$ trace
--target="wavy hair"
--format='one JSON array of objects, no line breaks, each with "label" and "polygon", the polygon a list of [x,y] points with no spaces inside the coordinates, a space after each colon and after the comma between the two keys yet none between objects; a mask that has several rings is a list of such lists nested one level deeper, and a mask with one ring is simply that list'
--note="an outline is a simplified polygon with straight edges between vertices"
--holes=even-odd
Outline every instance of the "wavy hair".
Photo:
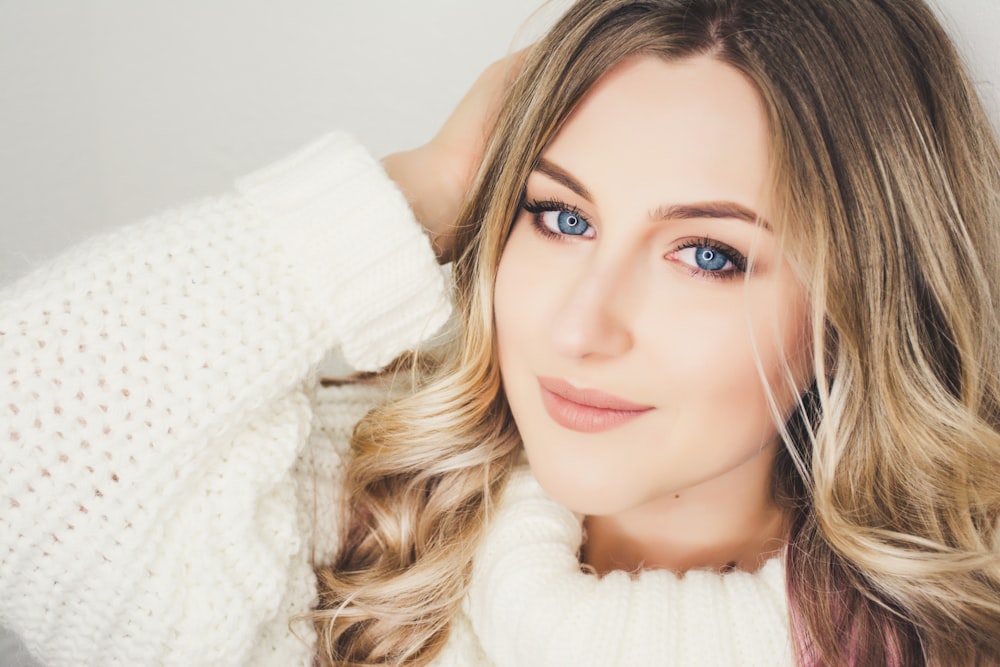
[{"label": "wavy hair", "polygon": [[580,0],[531,51],[505,100],[460,222],[455,276],[459,331],[453,348],[413,393],[371,413],[356,427],[347,472],[347,503],[338,556],[330,566],[317,569],[321,598],[314,617],[320,640],[319,661],[333,665],[426,664],[440,652],[467,586],[472,557],[496,499],[521,448],[503,393],[495,354],[492,297],[497,266],[527,178],[543,150],[594,82],[623,59],[639,54],[673,60],[706,53],[742,72],[757,87],[771,127],[770,177],[777,232],[811,299],[814,382],[781,432],[785,447],[776,464],[773,483],[792,525],[785,557],[793,643],[799,665],[915,665],[1000,664],[1000,151],[993,130],[946,34],[921,0]]}]

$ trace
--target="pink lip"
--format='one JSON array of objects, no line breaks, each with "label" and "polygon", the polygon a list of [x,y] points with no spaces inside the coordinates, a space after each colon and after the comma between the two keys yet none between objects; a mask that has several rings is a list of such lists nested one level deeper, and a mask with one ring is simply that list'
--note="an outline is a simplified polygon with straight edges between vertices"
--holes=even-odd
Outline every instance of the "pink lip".
[{"label": "pink lip", "polygon": [[571,430],[588,433],[596,433],[616,428],[629,422],[652,409],[652,406],[638,404],[598,390],[577,388],[558,378],[538,377],[543,404],[550,417],[560,425]]}]

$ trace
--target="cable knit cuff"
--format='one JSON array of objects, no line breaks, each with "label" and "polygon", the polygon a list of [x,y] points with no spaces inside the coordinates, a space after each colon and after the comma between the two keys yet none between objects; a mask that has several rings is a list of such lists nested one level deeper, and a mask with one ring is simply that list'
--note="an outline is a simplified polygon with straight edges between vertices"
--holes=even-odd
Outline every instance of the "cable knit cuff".
[{"label": "cable knit cuff", "polygon": [[373,157],[348,134],[332,133],[285,159],[239,180],[235,188],[269,219],[275,221],[275,243],[287,250],[291,271],[301,276],[308,306],[331,314],[323,320],[336,327],[344,359],[357,370],[375,370],[433,335],[447,320],[450,310],[445,277],[428,240],[412,214],[405,199]]}]

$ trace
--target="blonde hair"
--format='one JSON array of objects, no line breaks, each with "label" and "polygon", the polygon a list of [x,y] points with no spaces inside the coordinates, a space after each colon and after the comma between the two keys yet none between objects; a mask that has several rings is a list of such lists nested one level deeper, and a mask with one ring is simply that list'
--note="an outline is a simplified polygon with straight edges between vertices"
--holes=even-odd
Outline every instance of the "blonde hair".
[{"label": "blonde hair", "polygon": [[532,50],[505,101],[460,223],[455,279],[460,333],[454,349],[413,394],[370,413],[357,427],[347,474],[348,499],[337,560],[317,571],[322,595],[314,617],[320,640],[320,661],[335,665],[426,664],[442,649],[467,585],[473,552],[521,445],[501,387],[494,346],[492,292],[496,268],[528,176],[542,151],[595,81],[621,60],[640,53],[670,59],[708,53],[739,70],[758,87],[771,124],[772,187],[779,233],[812,298],[815,383],[783,430],[786,448],[775,469],[776,495],[788,507],[793,526],[786,558],[793,637],[799,664],[949,665],[1000,662],[1000,342],[1000,155],[996,138],[948,39],[920,0],[581,0]]}]

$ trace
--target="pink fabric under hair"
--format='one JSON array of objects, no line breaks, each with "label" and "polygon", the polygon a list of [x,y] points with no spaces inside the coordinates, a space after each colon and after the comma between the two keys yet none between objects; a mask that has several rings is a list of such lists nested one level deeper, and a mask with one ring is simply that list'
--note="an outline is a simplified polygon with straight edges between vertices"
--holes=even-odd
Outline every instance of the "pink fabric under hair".
[{"label": "pink fabric under hair", "polygon": [[[887,667],[905,667],[904,656],[899,635],[900,628],[894,623],[890,612],[864,596],[852,587],[845,577],[836,577],[839,591],[827,591],[826,604],[832,625],[840,630],[845,652],[840,656],[848,667],[867,667],[875,663],[874,658]],[[802,556],[795,548],[795,540],[802,532],[801,528],[794,531],[786,562],[786,587],[790,617],[790,629],[793,648],[799,667],[829,667],[817,650],[808,629],[802,604],[803,596],[797,575],[799,568],[803,567]],[[877,657],[872,655],[874,637],[866,636],[866,629],[880,635]],[[858,614],[874,616],[874,626],[860,621]]]}]

